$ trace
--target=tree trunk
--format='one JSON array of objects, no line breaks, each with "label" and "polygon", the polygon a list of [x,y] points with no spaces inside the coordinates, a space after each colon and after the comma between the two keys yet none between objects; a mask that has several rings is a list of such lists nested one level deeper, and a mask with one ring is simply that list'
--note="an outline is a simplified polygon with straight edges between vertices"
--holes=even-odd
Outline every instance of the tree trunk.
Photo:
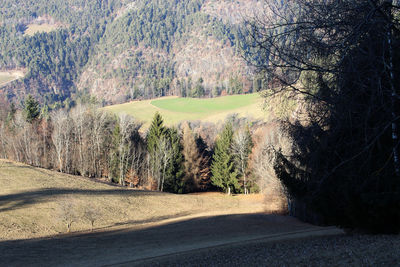
[{"label": "tree trunk", "polygon": [[[387,35],[387,40],[389,59],[387,66],[389,74],[389,81],[391,89],[391,97],[392,119],[392,130],[393,162],[395,170],[396,176],[400,176],[400,167],[398,149],[399,140],[398,139],[398,128],[397,124],[398,120],[398,116],[396,108],[398,108],[398,95],[395,88],[394,83],[393,57],[393,52],[392,35],[393,25],[392,20],[391,7],[388,11],[390,21],[388,26]],[[388,5],[392,4],[392,0],[388,0]]]}]

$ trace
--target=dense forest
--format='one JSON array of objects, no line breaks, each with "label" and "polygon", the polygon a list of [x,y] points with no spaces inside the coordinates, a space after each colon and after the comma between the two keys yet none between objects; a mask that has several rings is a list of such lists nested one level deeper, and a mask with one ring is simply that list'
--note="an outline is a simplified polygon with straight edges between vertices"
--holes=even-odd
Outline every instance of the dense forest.
[{"label": "dense forest", "polygon": [[281,121],[286,134],[291,141],[291,149],[275,151],[275,172],[286,189],[289,200],[289,209],[291,214],[309,222],[320,224],[333,224],[349,229],[355,228],[370,232],[398,233],[400,229],[400,172],[399,149],[399,80],[400,56],[398,48],[400,43],[400,18],[398,1],[383,0],[365,1],[301,1],[269,1],[273,13],[248,22],[247,26],[251,49],[246,50],[247,56],[274,84],[270,89],[270,95],[286,92],[303,103],[303,109],[297,119]]},{"label": "dense forest", "polygon": [[[253,91],[253,86],[245,62],[241,59],[238,50],[240,37],[238,24],[225,22],[219,17],[202,10],[212,2],[201,0],[168,1],[146,0],[130,2],[119,0],[85,1],[80,0],[72,1],[19,1],[8,0],[0,2],[0,70],[23,69],[26,73],[25,78],[0,89],[0,94],[7,101],[12,101],[21,106],[27,94],[33,95],[42,102],[65,106],[64,100],[75,100],[90,95],[96,97],[99,103],[119,103],[134,99],[151,98],[168,95],[176,95],[196,97],[213,96]],[[31,26],[50,25],[50,30],[33,34],[26,34]],[[203,51],[202,41],[211,50]],[[230,5],[228,1],[222,5]]]}]

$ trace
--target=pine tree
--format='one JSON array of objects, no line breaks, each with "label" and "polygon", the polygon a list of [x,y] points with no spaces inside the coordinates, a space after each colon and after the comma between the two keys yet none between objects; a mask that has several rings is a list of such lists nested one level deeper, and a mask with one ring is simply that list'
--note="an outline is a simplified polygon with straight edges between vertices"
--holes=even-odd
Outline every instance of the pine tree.
[{"label": "pine tree", "polygon": [[163,124],[163,119],[159,112],[156,112],[155,114],[147,135],[147,145],[148,151],[150,155],[156,151],[158,142],[159,141],[161,137],[166,135],[166,129],[164,125]]},{"label": "pine tree", "polygon": [[170,153],[169,162],[166,173],[165,183],[164,187],[166,191],[174,193],[184,193],[185,189],[185,182],[184,178],[185,174],[183,164],[184,159],[182,153],[182,148],[181,139],[179,135],[177,130],[173,128],[168,130],[168,140],[171,145]]},{"label": "pine tree", "polygon": [[38,102],[30,95],[29,94],[25,100],[24,107],[24,111],[25,117],[27,122],[32,123],[35,119],[39,117],[40,113],[40,107]]},{"label": "pine tree", "polygon": [[225,127],[220,137],[217,139],[211,169],[212,175],[211,180],[214,185],[223,189],[230,195],[232,188],[234,191],[240,188],[237,178],[237,174],[234,167],[234,160],[231,149],[231,146],[233,142],[233,131],[232,126],[229,122]]},{"label": "pine tree", "polygon": [[161,148],[160,146],[166,142],[167,129],[163,124],[163,120],[160,114],[156,112],[153,118],[153,120],[147,135],[147,148],[149,155],[150,159],[149,164],[149,168],[152,178],[157,182],[157,186],[158,190],[163,190],[163,183],[162,176],[164,177],[165,173],[162,173],[162,162],[163,155],[166,156],[163,150],[167,147]]}]

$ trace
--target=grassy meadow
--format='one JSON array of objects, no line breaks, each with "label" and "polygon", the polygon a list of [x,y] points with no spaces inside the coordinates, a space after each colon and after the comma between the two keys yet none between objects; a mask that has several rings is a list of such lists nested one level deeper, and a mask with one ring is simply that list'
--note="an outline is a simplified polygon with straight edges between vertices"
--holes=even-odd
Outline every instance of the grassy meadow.
[{"label": "grassy meadow", "polygon": [[225,96],[207,99],[169,97],[165,97],[154,100],[135,101],[128,103],[105,107],[104,109],[117,114],[124,113],[131,115],[144,123],[144,127],[149,126],[155,112],[159,112],[163,117],[166,124],[170,126],[175,125],[181,121],[190,120],[199,120],[217,123],[216,122],[222,121],[230,114],[236,113],[241,117],[252,117],[258,119],[263,119],[265,115],[262,107],[263,99],[257,92],[253,94]]},{"label": "grassy meadow", "polygon": [[68,232],[64,219],[66,212],[73,212],[75,219],[72,225],[71,231],[91,231],[91,222],[85,214],[89,211],[94,215],[94,230],[101,231],[113,228],[138,227],[180,218],[235,213],[250,213],[264,211],[263,195],[242,195],[231,197],[221,193],[208,193],[181,195],[150,191],[128,189],[77,176],[74,176],[0,159],[0,241],[43,237]]}]

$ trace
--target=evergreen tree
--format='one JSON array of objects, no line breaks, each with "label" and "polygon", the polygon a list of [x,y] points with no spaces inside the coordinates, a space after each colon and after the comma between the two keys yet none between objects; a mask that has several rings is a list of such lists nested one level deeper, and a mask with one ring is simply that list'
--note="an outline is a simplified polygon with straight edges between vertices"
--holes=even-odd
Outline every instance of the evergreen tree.
[{"label": "evergreen tree", "polygon": [[37,118],[39,117],[40,113],[40,107],[38,102],[30,95],[29,94],[25,100],[24,108],[24,112],[25,116],[27,122],[31,123]]},{"label": "evergreen tree", "polygon": [[158,142],[161,137],[166,135],[167,130],[163,124],[163,119],[159,112],[156,112],[155,114],[147,135],[147,145],[148,151],[150,155],[156,151]]},{"label": "evergreen tree", "polygon": [[165,191],[176,193],[184,193],[185,189],[184,173],[185,175],[183,164],[184,159],[182,153],[182,148],[181,139],[179,135],[177,130],[174,128],[168,130],[168,140],[171,144],[170,155],[170,160],[167,168],[164,189],[165,187]]},{"label": "evergreen tree", "polygon": [[233,140],[233,131],[231,123],[228,123],[225,127],[220,137],[217,139],[211,169],[212,175],[211,180],[214,185],[225,190],[230,195],[232,188],[234,191],[240,188],[237,178],[237,174],[234,167],[234,158],[232,154],[231,147]]},{"label": "evergreen tree", "polygon": [[158,190],[162,190],[163,183],[162,178],[166,173],[162,173],[162,165],[164,156],[166,156],[163,150],[167,147],[159,147],[168,141],[166,140],[167,130],[163,124],[163,120],[160,114],[157,111],[155,114],[147,135],[147,149],[150,157],[149,166],[152,178],[157,181],[157,186]]},{"label": "evergreen tree", "polygon": [[204,96],[205,94],[205,90],[203,84],[203,79],[201,78],[200,77],[196,84],[194,88],[193,87],[192,97],[196,97],[199,98]]}]

